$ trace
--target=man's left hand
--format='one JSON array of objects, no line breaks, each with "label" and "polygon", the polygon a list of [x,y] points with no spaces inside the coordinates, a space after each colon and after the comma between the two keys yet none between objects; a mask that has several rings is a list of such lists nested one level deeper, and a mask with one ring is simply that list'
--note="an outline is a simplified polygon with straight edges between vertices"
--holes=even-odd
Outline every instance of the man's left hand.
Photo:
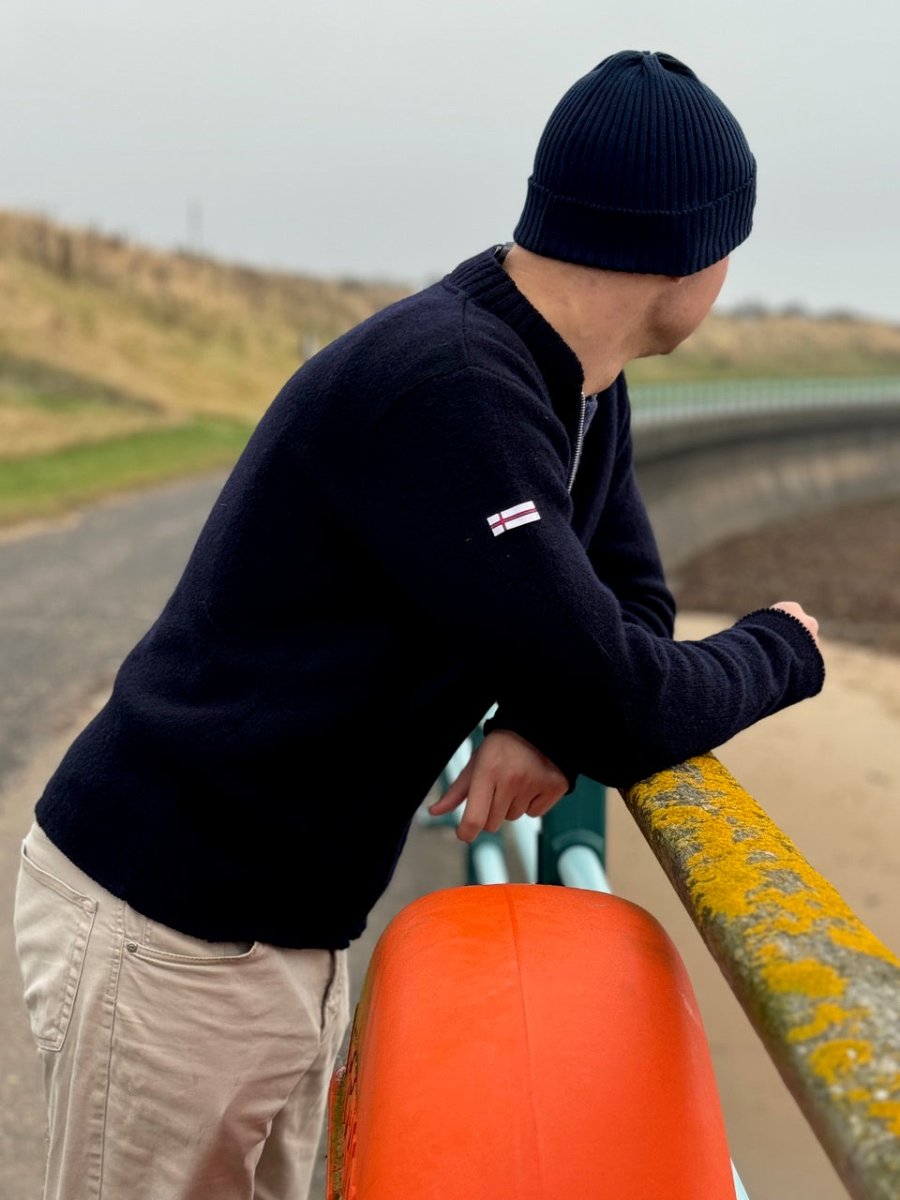
[{"label": "man's left hand", "polygon": [[568,780],[560,770],[528,741],[512,731],[494,729],[478,746],[466,766],[441,799],[428,807],[434,817],[451,811],[466,801],[465,811],[457,829],[457,837],[471,843],[482,830],[497,833],[504,819],[515,820],[523,815],[540,816],[547,812],[568,790]]}]

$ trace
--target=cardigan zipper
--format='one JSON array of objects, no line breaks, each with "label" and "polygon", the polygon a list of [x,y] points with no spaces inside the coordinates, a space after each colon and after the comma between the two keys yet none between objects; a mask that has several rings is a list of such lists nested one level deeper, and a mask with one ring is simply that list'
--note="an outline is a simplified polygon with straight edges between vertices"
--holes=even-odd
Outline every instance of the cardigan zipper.
[{"label": "cardigan zipper", "polygon": [[581,457],[586,413],[586,398],[582,389],[581,396],[581,404],[578,428],[570,475],[567,488],[568,492],[571,492]]}]

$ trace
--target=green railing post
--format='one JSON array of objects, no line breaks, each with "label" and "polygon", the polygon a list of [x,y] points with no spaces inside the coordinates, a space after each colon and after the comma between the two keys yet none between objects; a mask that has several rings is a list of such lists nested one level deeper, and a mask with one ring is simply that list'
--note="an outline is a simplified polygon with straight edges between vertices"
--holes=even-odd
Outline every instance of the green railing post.
[{"label": "green railing post", "polygon": [[584,777],[580,777],[572,793],[564,797],[542,817],[538,848],[538,882],[558,885],[562,882],[558,869],[560,855],[571,846],[585,846],[595,851],[605,869],[606,825],[606,790],[604,786]]}]

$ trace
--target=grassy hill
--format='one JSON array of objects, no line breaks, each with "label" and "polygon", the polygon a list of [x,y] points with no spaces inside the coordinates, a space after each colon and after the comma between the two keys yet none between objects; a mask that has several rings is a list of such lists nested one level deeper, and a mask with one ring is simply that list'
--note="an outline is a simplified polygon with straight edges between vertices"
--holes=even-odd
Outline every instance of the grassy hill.
[{"label": "grassy hill", "polygon": [[859,319],[851,315],[815,317],[795,312],[789,315],[762,312],[744,316],[723,314],[714,310],[697,331],[670,355],[636,361],[627,369],[630,382],[654,382],[723,379],[778,379],[808,377],[856,378],[878,376],[900,376],[900,325]]},{"label": "grassy hill", "polygon": [[288,377],[311,352],[402,294],[396,286],[322,280],[231,265],[190,254],[158,252],[97,231],[68,228],[35,216],[0,212],[0,522],[56,512],[111,490],[234,461],[259,416]]},{"label": "grassy hill", "polygon": [[[0,212],[0,523],[58,512],[108,491],[233,462],[265,407],[297,366],[316,349],[404,293],[396,286],[350,280],[331,281],[228,264],[189,253],[157,251],[99,231],[70,228],[33,215]],[[900,327],[852,320],[752,314],[742,318],[713,315],[674,355],[634,363],[628,374],[633,383],[716,378],[900,374]]]}]

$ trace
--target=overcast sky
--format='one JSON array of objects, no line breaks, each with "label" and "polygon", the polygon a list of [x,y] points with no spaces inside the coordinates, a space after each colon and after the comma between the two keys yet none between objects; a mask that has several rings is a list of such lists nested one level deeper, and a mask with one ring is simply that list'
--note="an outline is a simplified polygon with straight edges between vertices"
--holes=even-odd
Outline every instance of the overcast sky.
[{"label": "overcast sky", "polygon": [[759,195],[752,236],[734,253],[722,305],[757,299],[776,306],[799,300],[816,311],[841,307],[900,320],[900,57],[900,9],[895,0],[814,0],[806,5],[782,0],[514,0],[0,0],[0,207],[36,210],[68,222],[94,225],[160,246],[193,245],[225,258],[322,274],[389,277],[420,286],[491,243],[508,239],[518,218],[538,136],[565,89],[609,53],[624,49],[664,50],[683,59],[719,94],[741,123],[759,165]]}]

